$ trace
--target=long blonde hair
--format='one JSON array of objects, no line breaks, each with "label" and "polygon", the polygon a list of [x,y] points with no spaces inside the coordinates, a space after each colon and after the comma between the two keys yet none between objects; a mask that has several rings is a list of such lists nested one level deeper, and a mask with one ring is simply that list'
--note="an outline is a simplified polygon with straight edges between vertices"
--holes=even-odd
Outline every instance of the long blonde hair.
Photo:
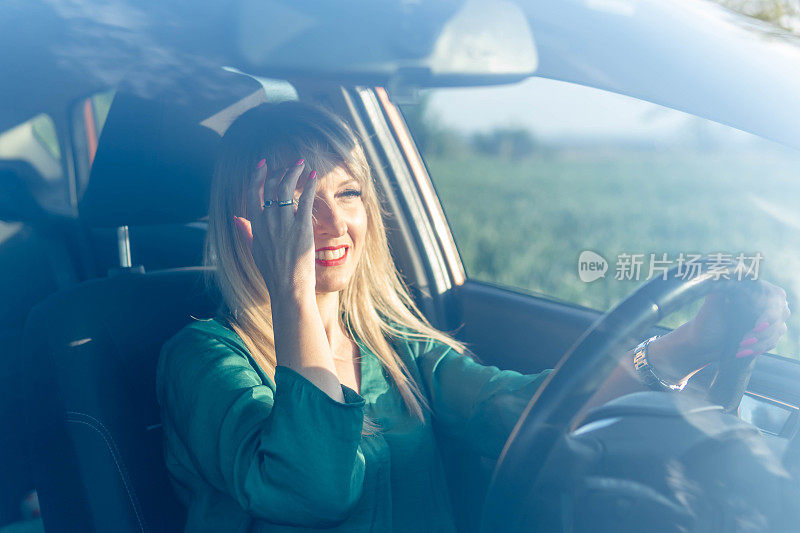
[{"label": "long blonde hair", "polygon": [[246,195],[258,160],[266,158],[267,169],[286,168],[302,157],[321,176],[338,167],[344,169],[360,183],[367,216],[367,228],[362,255],[351,280],[339,298],[339,315],[348,334],[361,340],[378,358],[399,391],[408,410],[422,420],[426,401],[413,377],[390,343],[392,339],[432,339],[448,346],[460,354],[470,353],[465,344],[434,328],[416,306],[394,264],[387,241],[383,218],[386,214],[380,203],[363,149],[356,135],[343,121],[327,110],[299,102],[285,102],[277,104],[262,104],[243,113],[228,129],[222,139],[214,170],[204,262],[213,268],[209,281],[219,290],[223,302],[220,311],[244,342],[253,357],[268,375],[274,376],[276,361],[270,296],[246,243],[234,224],[234,216],[246,217]]}]

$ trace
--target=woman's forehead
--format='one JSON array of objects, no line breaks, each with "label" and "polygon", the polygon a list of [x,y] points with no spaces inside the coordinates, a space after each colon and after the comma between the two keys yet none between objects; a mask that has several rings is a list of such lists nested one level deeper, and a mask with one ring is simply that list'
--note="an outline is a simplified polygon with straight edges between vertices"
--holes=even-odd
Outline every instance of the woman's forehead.
[{"label": "woman's forehead", "polygon": [[[318,173],[315,179],[320,180],[320,182],[317,187],[332,187],[336,188],[349,183],[357,184],[358,180],[344,168],[338,166],[324,174]],[[297,189],[301,190],[307,176],[314,169],[308,169],[304,173],[302,178],[298,182]]]},{"label": "woman's forehead", "polygon": [[341,166],[336,166],[330,171],[322,176],[318,177],[321,179],[326,179],[330,182],[338,185],[348,181],[355,180],[354,176],[345,168]]}]

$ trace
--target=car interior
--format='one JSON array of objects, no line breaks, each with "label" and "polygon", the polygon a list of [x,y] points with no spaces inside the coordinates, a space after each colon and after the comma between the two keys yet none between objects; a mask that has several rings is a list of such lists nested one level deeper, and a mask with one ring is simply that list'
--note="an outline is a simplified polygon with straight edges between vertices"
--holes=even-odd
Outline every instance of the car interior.
[{"label": "car interior", "polygon": [[[189,320],[213,317],[218,301],[205,282],[207,270],[202,264],[204,222],[215,144],[224,128],[234,117],[256,103],[284,98],[286,94],[269,92],[275,83],[230,73],[231,89],[223,97],[194,94],[189,104],[170,95],[144,98],[120,88],[114,96],[80,202],[78,219],[27,218],[24,228],[0,247],[0,257],[24,270],[25,286],[6,282],[19,296],[3,311],[18,316],[4,336],[23,354],[18,365],[8,368],[7,383],[16,384],[7,423],[27,429],[6,445],[4,464],[22,466],[15,475],[20,493],[36,487],[46,531],[172,531],[180,529],[186,512],[173,493],[163,460],[161,429],[154,387],[155,366],[161,345]],[[384,202],[397,215],[389,223],[390,244],[399,269],[410,284],[418,303],[435,324],[469,343],[484,363],[531,373],[551,366],[597,318],[598,312],[526,296],[472,279],[435,294],[428,262],[433,255],[414,221],[416,207],[402,193],[403,179],[417,187],[426,185],[413,171],[418,153],[404,151],[403,135],[409,135],[382,89],[347,88],[279,80],[294,87],[298,97],[333,107],[349,120],[364,138]],[[481,519],[482,502],[495,464],[446,441],[444,453],[459,530],[477,532]],[[797,366],[765,358],[753,375],[750,390],[768,386],[770,398],[776,395],[774,374],[780,373],[787,388],[779,396],[789,402],[796,391]],[[15,163],[5,167],[7,181],[21,183],[33,172],[29,164]],[[535,337],[546,348],[532,351],[525,347]],[[58,255],[48,244],[59,243]],[[29,461],[11,461],[15,454]],[[505,339],[498,351],[497,338]]]},{"label": "car interior", "polygon": [[[35,489],[46,531],[178,531],[187,513],[173,491],[163,458],[161,426],[155,392],[155,368],[161,345],[187,322],[214,316],[220,300],[206,284],[211,269],[202,264],[211,171],[218,140],[235,117],[258,103],[297,99],[322,105],[341,115],[361,137],[381,199],[390,216],[386,221],[391,252],[420,309],[436,327],[467,343],[481,362],[529,374],[553,367],[604,313],[575,304],[537,296],[467,276],[425,162],[397,104],[419,87],[400,78],[379,87],[365,74],[348,82],[284,68],[285,78],[266,78],[216,66],[194,70],[192,76],[154,89],[129,73],[120,83],[65,92],[82,96],[64,103],[51,94],[43,108],[31,107],[0,115],[0,131],[44,137],[41,128],[18,129],[42,111],[53,114],[59,179],[26,153],[0,154],[0,266],[5,274],[0,280],[0,334],[6,360],[0,367],[0,423],[13,430],[0,434],[0,527],[29,517],[19,503]],[[781,412],[780,420],[750,418],[766,440],[780,450],[800,448],[800,362],[764,354],[752,371],[743,408],[766,405]],[[483,506],[496,464],[441,437],[457,528],[463,532],[494,530],[483,511],[498,512],[504,502]],[[633,516],[626,507],[604,506],[610,497],[605,493],[591,504],[605,510],[608,523]],[[517,48],[512,54],[520,71],[531,71],[536,64],[535,49]],[[691,381],[694,388],[703,389],[713,380],[716,368],[708,368]],[[498,84],[523,78],[522,74],[500,74],[487,81]],[[352,23],[341,25],[343,14],[331,24],[331,32],[353,31]],[[403,75],[424,80],[431,71],[417,72],[413,65]],[[618,416],[619,404],[588,421]],[[466,83],[465,78],[443,76],[437,83]],[[653,324],[649,334],[665,333],[667,328]],[[0,93],[11,100],[15,89]],[[101,93],[110,106],[98,105]]]},{"label": "car interior", "polygon": [[[267,89],[250,77],[231,75],[232,84],[224,98],[196,96],[191,104],[176,103],[173,97],[144,98],[118,90],[102,130],[87,185],[81,196],[78,220],[26,219],[25,230],[15,236],[31,259],[24,265],[13,240],[4,242],[0,253],[24,271],[29,284],[14,287],[26,309],[13,308],[20,316],[7,334],[25,355],[7,380],[21,385],[12,404],[16,427],[28,426],[27,435],[3,454],[8,460],[15,453],[29,454],[30,471],[17,476],[25,489],[36,488],[47,531],[172,531],[180,529],[186,513],[170,487],[162,455],[162,437],[154,387],[154,369],[161,345],[190,319],[213,317],[218,300],[207,290],[202,254],[209,185],[217,133],[206,119],[225,124],[252,105],[272,98]],[[300,95],[346,114],[364,138],[379,138],[368,145],[378,176],[387,179],[386,159],[393,154],[380,153],[386,140],[359,119],[365,108],[356,108],[357,91],[332,85],[301,92],[302,80],[295,84]],[[492,465],[485,462],[481,468],[463,468],[463,460],[479,464],[481,459],[456,450],[449,454],[457,501],[465,502],[459,516],[463,523],[476,525],[481,493],[466,487],[485,485]],[[389,231],[392,249],[405,278],[425,280],[425,267],[413,232],[403,228],[401,217]],[[435,321],[453,320],[460,309],[431,297],[428,283],[411,282],[419,303]],[[80,244],[47,261],[37,261],[34,246],[41,240],[39,253],[53,240],[63,247],[66,234]],[[8,182],[26,183],[24,171],[32,171],[22,163],[6,166]],[[382,192],[394,210],[399,202],[390,190]],[[483,305],[475,311],[485,316],[497,316]],[[524,360],[527,366],[545,365],[549,362]]]}]

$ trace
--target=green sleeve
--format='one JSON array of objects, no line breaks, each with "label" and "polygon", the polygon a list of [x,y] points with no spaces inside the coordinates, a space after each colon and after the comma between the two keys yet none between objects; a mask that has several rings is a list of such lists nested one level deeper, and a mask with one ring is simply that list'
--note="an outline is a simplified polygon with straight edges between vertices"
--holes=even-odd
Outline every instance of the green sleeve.
[{"label": "green sleeve", "polygon": [[429,339],[425,341],[411,341],[410,346],[437,424],[448,434],[480,454],[492,458],[497,458],[516,423],[535,392],[550,373],[549,369],[536,374],[527,375],[517,372],[479,364],[468,356],[459,354],[443,343]]},{"label": "green sleeve", "polygon": [[186,327],[163,346],[159,365],[157,387],[166,431],[170,425],[184,444],[197,471],[212,486],[234,498],[243,509],[257,518],[274,523],[315,527],[334,525],[344,520],[361,496],[366,460],[359,447],[362,429],[364,399],[348,387],[342,386],[345,402],[340,404],[292,369],[277,366],[274,389],[263,382],[241,347],[225,339]]}]

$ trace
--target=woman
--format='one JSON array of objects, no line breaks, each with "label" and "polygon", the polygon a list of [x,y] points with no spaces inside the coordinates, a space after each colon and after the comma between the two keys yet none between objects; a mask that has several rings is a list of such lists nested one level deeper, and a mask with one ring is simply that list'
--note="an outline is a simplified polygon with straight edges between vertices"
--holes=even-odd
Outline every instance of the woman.
[{"label": "woman", "polygon": [[[432,425],[486,456],[496,458],[520,413],[549,372],[529,376],[477,364],[463,344],[432,327],[416,307],[395,269],[387,243],[380,205],[362,147],[351,130],[337,116],[301,103],[263,104],[241,115],[224,135],[215,170],[206,255],[224,302],[216,319],[191,323],[163,346],[156,384],[164,422],[167,463],[174,485],[189,511],[186,531],[302,531],[334,527],[341,531],[453,531],[453,524],[445,481]],[[722,298],[711,297],[695,319],[647,346],[647,360],[665,381],[680,382],[713,359],[724,333]],[[770,349],[784,331],[788,310],[782,290],[761,283],[762,319],[742,343],[744,356]],[[596,398],[597,402],[643,388],[628,357]]]}]

